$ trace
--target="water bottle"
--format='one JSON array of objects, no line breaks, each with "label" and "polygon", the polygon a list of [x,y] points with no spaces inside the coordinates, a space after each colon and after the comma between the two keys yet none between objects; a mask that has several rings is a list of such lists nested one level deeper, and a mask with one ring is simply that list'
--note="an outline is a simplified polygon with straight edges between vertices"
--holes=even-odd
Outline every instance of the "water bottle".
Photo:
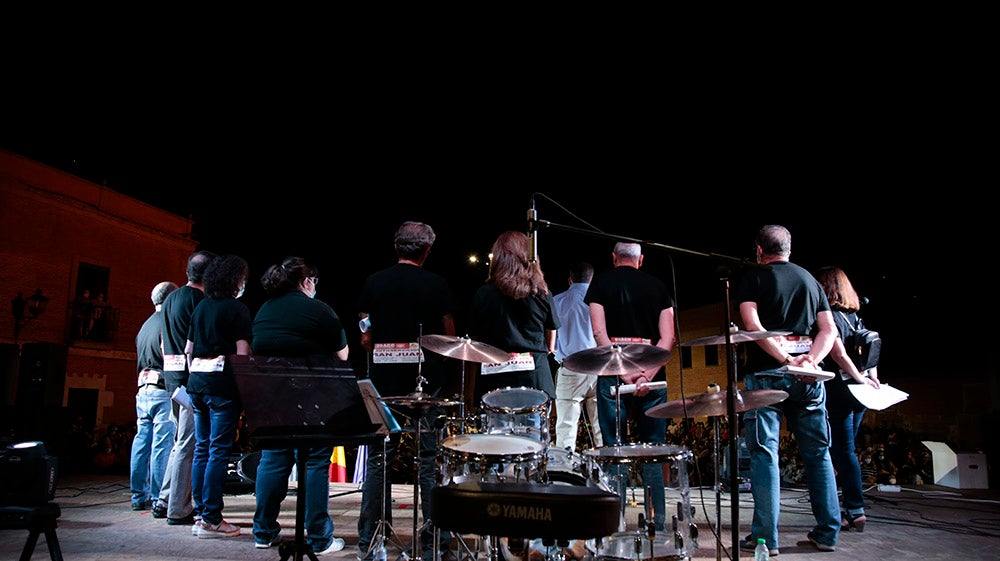
[{"label": "water bottle", "polygon": [[376,545],[372,553],[373,561],[386,561],[387,554],[384,542],[383,536],[376,536]]},{"label": "water bottle", "polygon": [[764,538],[758,538],[756,547],[754,551],[754,561],[769,561],[769,549],[766,544]]}]

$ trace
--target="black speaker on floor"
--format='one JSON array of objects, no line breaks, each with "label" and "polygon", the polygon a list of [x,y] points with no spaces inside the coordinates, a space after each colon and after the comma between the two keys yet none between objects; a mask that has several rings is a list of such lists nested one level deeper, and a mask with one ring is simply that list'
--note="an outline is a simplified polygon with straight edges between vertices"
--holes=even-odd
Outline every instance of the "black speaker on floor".
[{"label": "black speaker on floor", "polygon": [[27,411],[49,408],[60,408],[63,404],[68,350],[65,345],[45,342],[32,342],[23,344],[21,351],[16,392],[16,406]]},{"label": "black speaker on floor", "polygon": [[43,443],[38,441],[30,441],[8,445],[0,454],[0,479],[3,483],[0,487],[0,506],[36,506],[43,505],[54,498],[58,471],[58,458],[48,455]]}]

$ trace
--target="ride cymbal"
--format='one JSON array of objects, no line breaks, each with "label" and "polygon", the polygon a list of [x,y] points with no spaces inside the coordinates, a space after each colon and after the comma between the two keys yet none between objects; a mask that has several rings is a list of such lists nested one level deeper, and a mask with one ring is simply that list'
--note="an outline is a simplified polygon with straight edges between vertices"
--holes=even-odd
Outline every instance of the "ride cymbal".
[{"label": "ride cymbal", "polygon": [[566,368],[573,371],[592,375],[607,376],[635,374],[657,369],[663,366],[671,358],[671,352],[656,346],[647,344],[634,343],[620,346],[615,344],[582,350],[566,357],[562,364]]},{"label": "ride cymbal", "polygon": [[511,357],[509,352],[487,344],[473,341],[467,337],[462,337],[435,334],[420,336],[420,346],[442,355],[467,361],[483,363],[499,363],[508,361]]},{"label": "ride cymbal", "polygon": [[[700,394],[692,397],[671,401],[652,407],[646,411],[646,415],[653,418],[676,418],[710,416],[723,416],[728,413],[727,400],[727,392],[720,391]],[[780,402],[787,398],[789,394],[781,390],[750,390],[737,392],[735,407],[737,413]]]},{"label": "ride cymbal", "polygon": [[[771,337],[787,335],[792,333],[789,331],[740,331],[730,335],[731,343],[738,343],[754,341]],[[695,346],[724,345],[726,341],[725,335],[720,336],[712,336],[704,337],[683,343],[680,346]]]}]

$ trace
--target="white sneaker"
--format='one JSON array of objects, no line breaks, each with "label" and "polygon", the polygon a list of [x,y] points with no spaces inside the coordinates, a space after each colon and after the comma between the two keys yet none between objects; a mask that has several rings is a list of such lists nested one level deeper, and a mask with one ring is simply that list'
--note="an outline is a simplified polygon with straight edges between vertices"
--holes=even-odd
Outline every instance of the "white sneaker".
[{"label": "white sneaker", "polygon": [[200,518],[196,518],[191,528],[192,535],[196,537],[197,537],[202,523]]},{"label": "white sneaker", "polygon": [[315,552],[315,555],[320,556],[329,554],[340,551],[345,548],[345,539],[333,537],[330,545],[324,550],[319,552]]},{"label": "white sneaker", "polygon": [[255,542],[255,548],[260,549],[267,549],[279,545],[282,541],[282,536],[279,534],[273,538],[270,542],[266,543],[260,542]]},{"label": "white sneaker", "polygon": [[223,520],[219,524],[213,525],[202,521],[198,532],[197,537],[203,539],[230,537],[237,537],[240,533],[240,528]]}]

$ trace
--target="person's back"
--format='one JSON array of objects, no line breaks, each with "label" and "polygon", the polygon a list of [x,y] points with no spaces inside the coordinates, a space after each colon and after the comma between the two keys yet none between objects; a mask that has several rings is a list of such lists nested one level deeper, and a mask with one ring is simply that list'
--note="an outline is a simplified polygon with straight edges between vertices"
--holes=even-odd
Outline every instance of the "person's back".
[{"label": "person's back", "polygon": [[200,516],[195,510],[192,500],[192,465],[195,442],[193,410],[182,404],[187,402],[185,395],[188,382],[188,369],[185,348],[190,321],[196,307],[203,298],[202,276],[209,263],[217,256],[213,253],[201,250],[188,257],[186,272],[188,283],[169,294],[162,303],[163,327],[163,373],[166,388],[173,398],[171,404],[171,417],[176,425],[174,443],[170,454],[163,483],[157,504],[153,509],[153,517],[166,518],[169,525],[193,525]]},{"label": "person's back", "polygon": [[811,544],[821,551],[833,551],[840,531],[839,504],[829,448],[830,443],[823,383],[813,378],[803,379],[781,371],[783,364],[817,369],[833,345],[836,331],[827,298],[819,283],[808,271],[790,262],[791,235],[783,226],[769,225],[760,229],[756,241],[757,262],[764,266],[746,270],[737,285],[736,300],[745,329],[749,331],[788,331],[791,335],[758,339],[747,348],[747,362],[744,380],[747,390],[779,390],[789,393],[784,401],[746,411],[744,416],[745,434],[751,462],[751,489],[754,499],[754,512],[750,536],[739,545],[744,551],[752,551],[758,538],[764,538],[774,556],[778,550],[778,519],[780,511],[780,481],[777,463],[782,416],[786,419],[795,439],[804,468],[816,524],[808,534],[806,544]]},{"label": "person's back", "polygon": [[[613,269],[594,276],[584,300],[589,306],[594,335],[598,346],[639,344],[654,345],[668,351],[672,350],[674,343],[674,301],[672,292],[657,278],[639,270],[644,260],[639,243],[618,242],[612,253]],[[644,383],[665,380],[665,368],[660,367],[652,371],[635,372],[616,376],[600,376],[598,382],[598,413],[604,444],[624,444],[622,435],[626,434],[628,418],[633,417],[637,426],[638,438],[645,444],[664,444],[666,435],[666,420],[645,415],[649,409],[666,401],[666,389],[649,389]],[[643,465],[642,470],[643,487],[651,487],[655,529],[662,532],[665,528],[666,510],[662,469],[654,465]],[[634,394],[612,398],[612,388],[623,383],[638,385]]]},{"label": "person's back", "polygon": [[[253,322],[252,350],[254,355],[268,357],[309,357],[318,364],[324,364],[323,359],[346,361],[350,357],[347,338],[339,317],[329,305],[315,298],[319,281],[318,269],[301,257],[286,257],[280,264],[270,266],[261,278],[261,284],[268,296],[255,315]],[[256,507],[253,518],[254,547],[261,549],[272,547],[282,541],[278,519],[283,501],[287,494],[289,477],[294,466],[301,461],[305,466],[304,497],[305,506],[303,524],[309,546],[318,556],[342,550],[345,543],[343,539],[334,537],[334,525],[328,511],[329,489],[329,468],[333,451],[333,443],[308,447],[303,458],[298,448],[269,448],[262,450],[255,478]]]},{"label": "person's back", "polygon": [[[422,393],[440,397],[446,382],[444,359],[441,355],[421,349],[423,360],[412,349],[424,335],[455,335],[454,319],[455,299],[445,279],[423,268],[437,235],[428,224],[407,220],[396,231],[392,242],[398,262],[368,276],[363,284],[358,306],[362,320],[361,345],[370,356],[368,375],[382,397],[410,395],[420,386]],[[378,534],[383,514],[392,510],[389,478],[386,470],[391,468],[400,440],[399,432],[391,433],[379,449],[369,449],[358,528],[358,558],[369,560],[385,534]],[[445,411],[439,406],[397,409],[420,435],[417,448],[421,512],[425,520],[431,520],[431,492],[435,484],[436,452],[437,441],[432,425]],[[435,558],[433,527],[426,525],[420,532],[421,554],[426,561]],[[441,549],[446,549],[450,533],[440,532]]]},{"label": "person's back", "polygon": [[163,326],[161,307],[165,298],[178,287],[175,283],[164,281],[156,285],[151,292],[151,300],[155,309],[142,325],[135,339],[137,356],[136,431],[132,443],[130,461],[130,474],[131,502],[133,510],[144,510],[152,507],[159,496],[175,434],[175,426],[170,417],[170,397],[163,378],[163,357],[161,345]]},{"label": "person's back", "polygon": [[555,442],[557,447],[575,451],[581,413],[585,410],[588,418],[588,433],[593,447],[602,447],[603,439],[597,424],[597,376],[573,371],[562,366],[563,359],[575,353],[596,347],[590,316],[590,310],[584,299],[593,277],[593,265],[579,261],[571,266],[567,290],[553,297],[555,311],[561,325],[557,330],[555,352],[554,356],[557,364],[556,395],[555,405],[556,409]]}]

